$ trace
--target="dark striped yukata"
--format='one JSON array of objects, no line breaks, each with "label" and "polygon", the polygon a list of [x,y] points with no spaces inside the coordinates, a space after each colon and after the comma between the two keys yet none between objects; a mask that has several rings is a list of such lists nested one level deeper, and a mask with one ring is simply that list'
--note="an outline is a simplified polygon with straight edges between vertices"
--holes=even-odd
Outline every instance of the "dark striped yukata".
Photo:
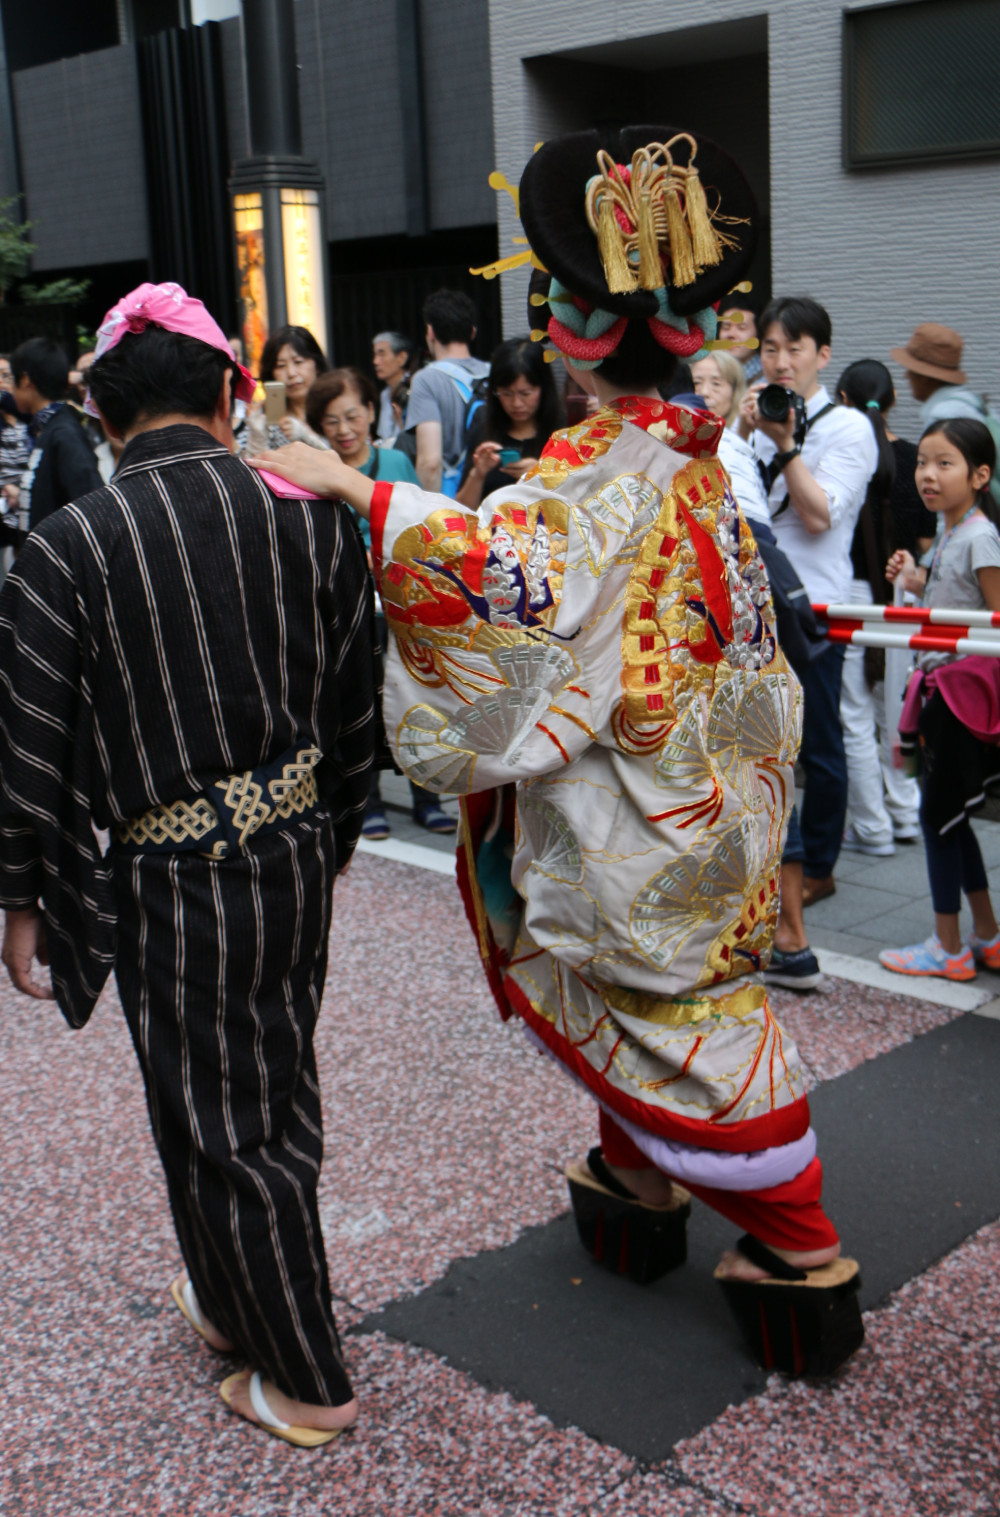
[{"label": "dark striped yukata", "polygon": [[[355,846],[366,804],[377,731],[378,675],[374,659],[371,592],[359,536],[345,505],[278,499],[201,427],[181,425],[141,433],[127,445],[113,483],[52,515],[28,538],[0,598],[0,906],[44,905],[54,988],[70,1025],[83,1026],[113,965],[140,1064],[181,1248],[204,1314],[286,1393],[305,1402],[338,1405],[352,1399],[332,1312],[316,1194],[322,1151],[322,1117],[312,1038],[323,990],[334,881]],[[320,803],[219,861],[195,851],[127,854],[114,844],[103,859],[95,833],[208,791],[215,782],[313,745]]]}]

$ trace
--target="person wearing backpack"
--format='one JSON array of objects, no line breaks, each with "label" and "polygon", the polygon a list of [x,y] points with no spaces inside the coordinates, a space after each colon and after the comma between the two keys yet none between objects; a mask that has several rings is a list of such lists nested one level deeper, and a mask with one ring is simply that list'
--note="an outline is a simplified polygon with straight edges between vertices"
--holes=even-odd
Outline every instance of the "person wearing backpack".
[{"label": "person wearing backpack", "polygon": [[[933,423],[957,417],[964,417],[982,422],[990,432],[996,447],[1000,452],[1000,418],[990,407],[986,397],[971,388],[961,367],[964,341],[958,331],[937,323],[923,323],[918,325],[905,348],[893,348],[890,357],[905,369],[912,394],[921,405],[920,418],[922,433]],[[989,488],[995,502],[1000,507],[1000,481],[994,475]]]},{"label": "person wearing backpack", "polygon": [[425,342],[432,361],[413,377],[405,420],[405,431],[416,435],[416,471],[423,489],[454,497],[462,475],[470,427],[487,396],[489,364],[470,355],[470,347],[476,333],[476,309],[471,299],[461,291],[441,289],[426,297],[422,313],[426,328]]}]

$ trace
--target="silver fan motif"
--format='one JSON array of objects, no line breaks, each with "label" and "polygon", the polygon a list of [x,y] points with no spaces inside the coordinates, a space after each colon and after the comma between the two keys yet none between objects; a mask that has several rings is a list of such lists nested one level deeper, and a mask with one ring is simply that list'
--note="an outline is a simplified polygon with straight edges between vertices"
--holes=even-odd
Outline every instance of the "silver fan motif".
[{"label": "silver fan motif", "polygon": [[797,715],[799,699],[798,687],[786,673],[773,673],[753,678],[739,673],[717,693],[710,711],[707,734],[707,745],[710,752],[718,755],[724,771],[729,777],[734,765],[767,763],[785,766],[793,761],[797,747],[798,727]]},{"label": "silver fan motif", "polygon": [[691,702],[682,718],[673,727],[669,737],[657,757],[655,765],[656,783],[668,787],[687,787],[712,781],[713,765],[705,747],[702,713],[698,702]]},{"label": "silver fan motif", "polygon": [[638,475],[623,475],[582,504],[571,507],[571,517],[583,541],[588,565],[592,574],[599,575],[608,554],[624,555],[623,562],[636,555],[641,536],[637,537],[630,554],[627,550],[628,540],[634,535],[637,513],[648,514],[644,508],[649,507],[649,519],[642,536],[652,523],[662,497],[649,481]]},{"label": "silver fan motif", "polygon": [[567,820],[554,804],[538,795],[531,786],[518,796],[518,819],[531,847],[533,867],[542,873],[572,884],[583,882],[584,864],[580,843]]},{"label": "silver fan motif", "polygon": [[574,660],[559,648],[534,643],[495,650],[489,657],[505,682],[504,688],[479,696],[469,707],[450,719],[439,735],[442,742],[476,753],[498,755],[506,763],[514,762],[521,746],[549,705],[553,690],[563,685],[575,669]]},{"label": "silver fan motif", "polygon": [[408,709],[397,731],[397,745],[400,759],[409,774],[422,785],[436,792],[464,793],[468,790],[475,758],[470,750],[460,751],[460,745],[448,742],[444,735],[444,718],[441,713],[427,706],[419,705]]},{"label": "silver fan motif", "polygon": [[739,910],[749,888],[759,872],[757,829],[746,819],[713,840],[712,850],[707,859],[702,854],[680,857],[650,879],[637,896],[630,912],[630,931],[637,950],[649,962],[661,969],[671,964],[691,936],[706,923],[715,923]]}]

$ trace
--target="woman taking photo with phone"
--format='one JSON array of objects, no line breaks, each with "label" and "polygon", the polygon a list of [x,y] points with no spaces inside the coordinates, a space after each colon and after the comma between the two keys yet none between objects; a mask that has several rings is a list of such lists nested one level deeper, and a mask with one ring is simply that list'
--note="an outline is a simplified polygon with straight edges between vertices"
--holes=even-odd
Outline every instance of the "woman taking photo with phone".
[{"label": "woman taking photo with phone", "polygon": [[[330,369],[325,354],[309,330],[305,327],[288,325],[281,328],[268,339],[262,352],[259,379],[265,385],[279,383],[284,385],[286,407],[284,415],[279,419],[265,411],[266,443],[257,443],[272,449],[293,441],[302,441],[320,449],[330,446],[322,434],[310,427],[306,415],[306,401],[310,388],[316,379]],[[254,427],[254,418],[262,413],[252,411],[248,432],[251,443],[254,432],[262,430],[259,423]]]},{"label": "woman taking photo with phone", "polygon": [[542,346],[525,337],[503,341],[492,353],[488,400],[472,424],[465,471],[456,499],[467,508],[476,509],[483,498],[515,480],[534,466],[553,432],[563,424],[558,393],[550,367],[545,362]]}]

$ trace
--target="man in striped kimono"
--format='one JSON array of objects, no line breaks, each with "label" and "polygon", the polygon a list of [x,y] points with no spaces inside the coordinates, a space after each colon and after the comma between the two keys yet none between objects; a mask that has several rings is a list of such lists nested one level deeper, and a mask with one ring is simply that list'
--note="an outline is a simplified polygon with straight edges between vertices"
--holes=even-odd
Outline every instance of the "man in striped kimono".
[{"label": "man in striped kimono", "polygon": [[[378,673],[374,657],[370,581],[350,512],[268,484],[231,453],[231,396],[252,393],[252,381],[203,307],[176,287],[146,285],[109,313],[91,376],[92,396],[110,432],[126,442],[113,483],[61,509],[30,535],[0,597],[0,901],[7,913],[3,958],[18,990],[56,998],[72,1027],[84,1026],[112,966],[140,1064],[187,1276],[173,1283],[179,1309],[215,1349],[239,1348],[254,1372],[231,1377],[223,1391],[233,1408],[296,1443],[323,1443],[356,1417],[334,1321],[317,1202],[323,1128],[312,1038],[323,991],[334,881],[352,854],[364,815],[377,731]],[[31,975],[34,958],[51,965],[51,990]],[[94,828],[111,833],[111,848],[102,858]]]}]

